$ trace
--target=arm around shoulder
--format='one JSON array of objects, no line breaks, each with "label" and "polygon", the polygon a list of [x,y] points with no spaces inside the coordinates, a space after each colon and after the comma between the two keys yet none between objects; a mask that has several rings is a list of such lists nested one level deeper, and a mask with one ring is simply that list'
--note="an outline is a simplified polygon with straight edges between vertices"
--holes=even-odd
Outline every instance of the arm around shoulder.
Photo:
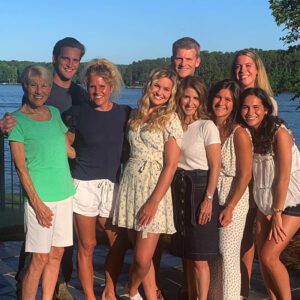
[{"label": "arm around shoulder", "polygon": [[3,134],[7,134],[12,131],[12,130],[16,124],[17,121],[15,116],[13,114],[9,113],[5,113],[4,117],[0,120],[0,130],[1,130]]}]

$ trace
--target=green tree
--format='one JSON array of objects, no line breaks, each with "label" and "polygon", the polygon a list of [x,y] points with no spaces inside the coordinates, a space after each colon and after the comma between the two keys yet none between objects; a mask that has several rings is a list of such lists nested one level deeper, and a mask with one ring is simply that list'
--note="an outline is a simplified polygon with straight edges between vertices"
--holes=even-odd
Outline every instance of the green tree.
[{"label": "green tree", "polygon": [[300,37],[300,5],[299,0],[269,0],[270,6],[272,10],[272,15],[273,15],[278,26],[282,25],[286,26],[283,28],[289,32],[283,37],[281,37],[285,44],[290,44],[296,42]]},{"label": "green tree", "polygon": [[[273,15],[278,26],[282,25],[286,26],[284,28],[287,32],[287,34],[280,38],[284,43],[290,45],[296,42],[300,39],[300,5],[299,0],[269,0],[270,6],[272,10],[272,15]],[[292,99],[300,98],[300,80],[296,80],[293,84],[292,90],[296,93]],[[294,46],[289,48],[291,51],[295,50],[300,49],[299,45]],[[293,62],[299,67],[299,59],[297,59]],[[297,108],[298,109],[300,108],[300,104]]]}]

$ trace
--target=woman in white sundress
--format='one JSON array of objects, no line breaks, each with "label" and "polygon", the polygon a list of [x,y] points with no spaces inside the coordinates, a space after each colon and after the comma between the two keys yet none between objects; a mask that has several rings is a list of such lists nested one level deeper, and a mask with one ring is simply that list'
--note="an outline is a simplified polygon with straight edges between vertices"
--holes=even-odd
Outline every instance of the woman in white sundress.
[{"label": "woman in white sundress", "polygon": [[240,256],[240,249],[249,206],[249,198],[248,185],[251,179],[252,171],[252,143],[249,131],[238,124],[236,118],[239,108],[239,86],[232,80],[226,79],[215,84],[210,90],[209,97],[208,109],[212,114],[212,118],[219,129],[222,146],[221,159],[221,170],[218,182],[219,202],[221,210],[219,218],[219,246],[221,257],[214,261],[212,265],[212,275],[210,293],[212,295],[211,299],[222,300],[239,300],[241,287]]},{"label": "woman in white sundress", "polygon": [[159,237],[161,233],[171,234],[175,232],[170,185],[178,163],[180,149],[178,144],[182,137],[183,131],[178,117],[176,113],[175,95],[177,87],[177,76],[173,71],[166,68],[152,70],[148,81],[145,86],[143,95],[139,103],[137,111],[133,114],[129,121],[128,138],[130,145],[130,157],[125,167],[123,177],[120,184],[118,201],[114,215],[114,223],[121,227],[127,228],[130,239],[134,247],[134,257],[129,280],[128,299],[142,299],[138,292],[138,288],[142,281],[147,299],[157,299],[155,277],[152,259]]}]

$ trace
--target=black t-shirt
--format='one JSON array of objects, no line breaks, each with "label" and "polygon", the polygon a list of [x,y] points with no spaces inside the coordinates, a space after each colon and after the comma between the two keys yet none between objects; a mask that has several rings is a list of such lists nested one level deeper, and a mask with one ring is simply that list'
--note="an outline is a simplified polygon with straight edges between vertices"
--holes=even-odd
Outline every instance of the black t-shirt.
[{"label": "black t-shirt", "polygon": [[46,102],[47,105],[51,105],[57,108],[60,112],[63,118],[64,113],[72,106],[77,105],[79,105],[83,103],[87,103],[89,100],[87,93],[81,86],[72,82],[70,88],[64,88],[59,86],[54,83],[53,84],[49,97]]},{"label": "black t-shirt", "polygon": [[108,179],[115,183],[119,182],[122,158],[124,148],[126,141],[125,136],[127,123],[131,108],[125,105],[119,105],[114,102],[113,107],[110,111],[100,111],[96,110],[89,104],[83,104],[79,106],[73,106],[67,113],[71,118],[71,122],[75,135],[75,140],[73,145],[76,150],[76,158],[71,168],[73,178],[85,180]]}]

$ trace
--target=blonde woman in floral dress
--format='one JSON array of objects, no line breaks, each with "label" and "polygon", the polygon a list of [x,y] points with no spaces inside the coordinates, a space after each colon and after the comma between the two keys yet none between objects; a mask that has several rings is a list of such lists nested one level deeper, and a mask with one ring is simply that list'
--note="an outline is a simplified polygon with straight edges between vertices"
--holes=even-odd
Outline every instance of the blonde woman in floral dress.
[{"label": "blonde woman in floral dress", "polygon": [[142,299],[138,292],[139,285],[143,282],[145,293],[148,300],[157,299],[155,277],[152,259],[159,237],[161,233],[171,234],[175,232],[170,185],[177,166],[180,152],[179,143],[183,133],[181,124],[175,112],[176,107],[174,98],[177,86],[177,76],[172,70],[161,68],[152,71],[145,87],[143,95],[139,103],[137,111],[132,116],[129,121],[128,138],[131,150],[130,157],[125,167],[123,177],[120,184],[119,197],[114,216],[114,223],[121,227],[126,227],[134,248],[134,256],[130,274],[127,299]]}]

